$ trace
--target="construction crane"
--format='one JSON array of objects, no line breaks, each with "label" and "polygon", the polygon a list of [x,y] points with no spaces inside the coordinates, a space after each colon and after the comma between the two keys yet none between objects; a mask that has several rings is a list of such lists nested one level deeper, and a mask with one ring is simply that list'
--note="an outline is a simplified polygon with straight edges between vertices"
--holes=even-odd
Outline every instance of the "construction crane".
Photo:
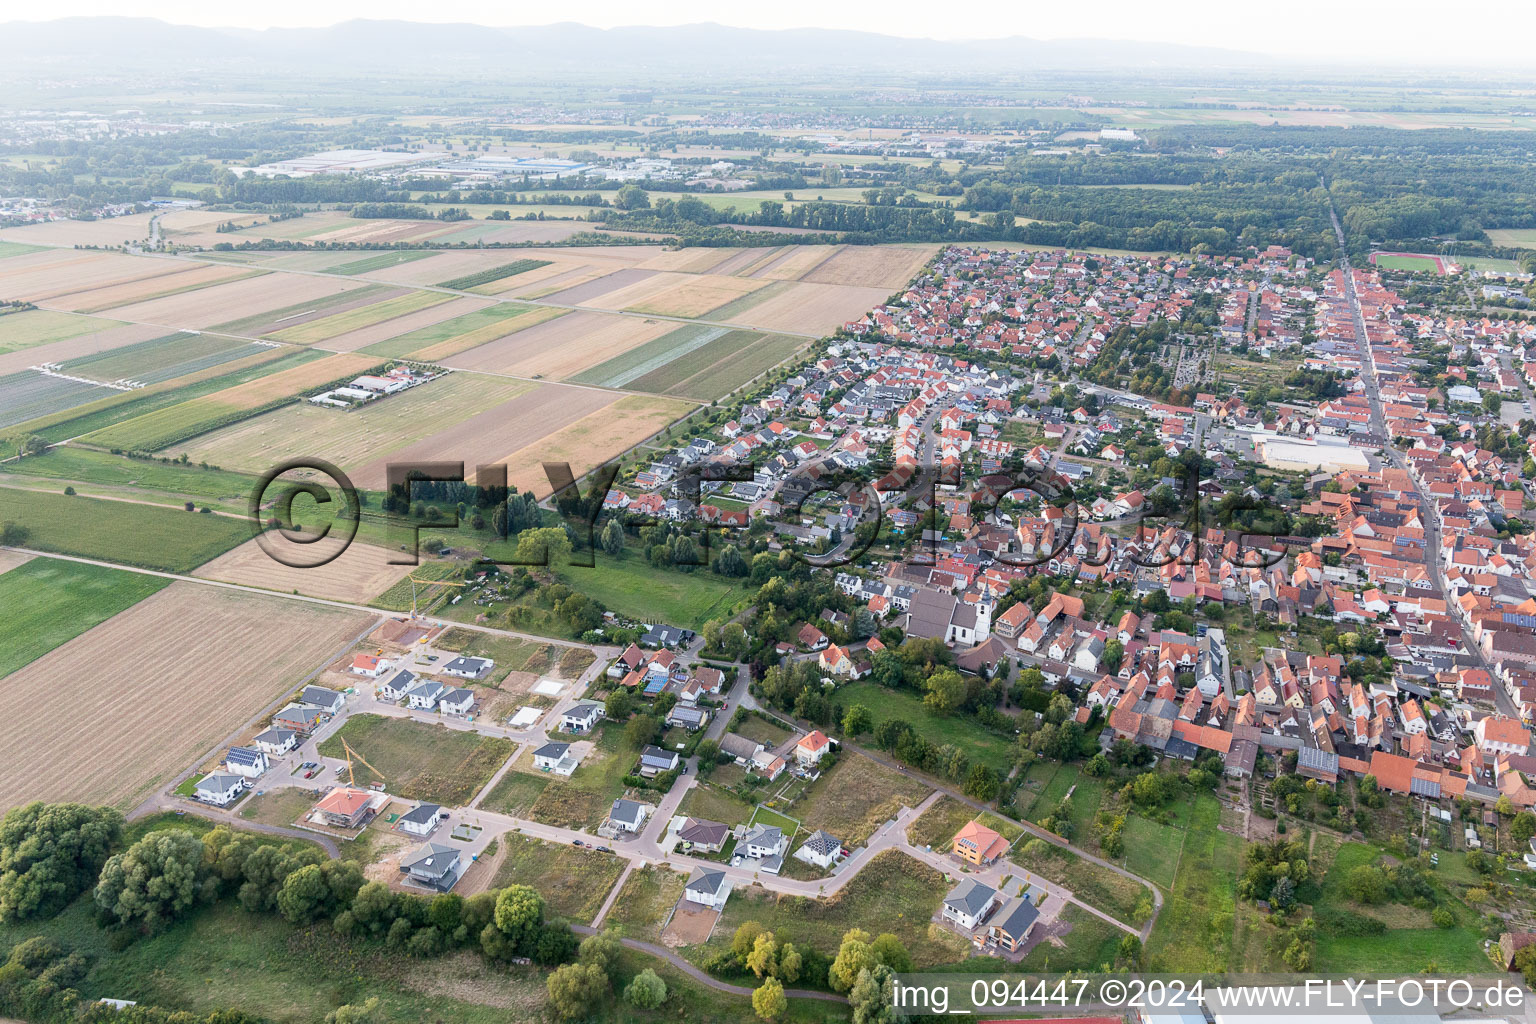
[{"label": "construction crane", "polygon": [[344,737],[339,737],[346,755],[349,786],[355,787],[355,780],[353,764],[354,757],[378,776],[381,782],[387,782],[387,778],[380,772],[352,749]]},{"label": "construction crane", "polygon": [[421,578],[412,573],[407,576],[412,582],[412,600],[411,619],[417,618],[417,584],[449,586],[463,588],[467,583]]}]

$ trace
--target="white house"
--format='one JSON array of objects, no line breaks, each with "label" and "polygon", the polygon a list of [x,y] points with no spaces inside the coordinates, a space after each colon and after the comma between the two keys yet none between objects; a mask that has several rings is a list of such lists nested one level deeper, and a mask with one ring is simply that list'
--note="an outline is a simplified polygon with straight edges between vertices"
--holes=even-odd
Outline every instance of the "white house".
[{"label": "white house", "polygon": [[197,783],[194,790],[194,796],[198,801],[224,807],[235,801],[248,787],[247,780],[241,776],[225,772],[216,771],[209,774]]},{"label": "white house", "polygon": [[609,823],[615,830],[630,833],[638,833],[643,827],[647,812],[646,805],[622,798],[614,800],[610,813]]},{"label": "white house", "polygon": [[795,758],[802,767],[810,767],[820,762],[829,750],[829,740],[820,730],[815,730],[800,739],[797,743],[795,749]]},{"label": "white house", "polygon": [[379,686],[377,692],[379,699],[389,702],[397,702],[404,698],[406,692],[414,686],[416,678],[414,674],[408,670],[402,670],[389,680]]},{"label": "white house", "polygon": [[424,803],[400,816],[396,823],[398,829],[411,835],[424,838],[430,835],[438,826],[441,809],[440,805]]},{"label": "white house", "polygon": [[944,899],[941,915],[943,919],[954,923],[967,930],[974,930],[997,900],[997,894],[994,889],[970,878],[961,881]]},{"label": "white house", "polygon": [[823,830],[818,830],[797,850],[795,856],[803,861],[825,869],[830,869],[841,855],[843,846],[842,841]]},{"label": "white house", "polygon": [[604,705],[591,701],[581,701],[565,711],[561,718],[561,731],[582,734],[590,731],[604,714]]},{"label": "white house", "polygon": [[435,709],[440,699],[447,691],[447,687],[440,683],[430,680],[423,680],[406,692],[405,696],[409,707],[413,709],[431,711]]},{"label": "white house", "polygon": [[764,859],[780,855],[788,843],[779,826],[765,825],[751,827],[736,848],[739,853],[751,858]]},{"label": "white house", "polygon": [[468,679],[477,679],[488,673],[494,666],[494,661],[490,659],[460,656],[453,659],[443,666],[440,671],[445,674]]},{"label": "white house", "polygon": [[549,742],[533,752],[533,763],[536,768],[565,776],[572,775],[580,760],[571,754],[571,744],[559,742]]},{"label": "white house", "polygon": [[226,755],[225,767],[229,772],[247,778],[258,778],[271,767],[266,753],[260,749],[243,747],[231,747]]},{"label": "white house", "polygon": [[717,909],[724,906],[730,891],[730,886],[723,871],[711,868],[697,867],[693,871],[685,885],[684,897],[692,902]]},{"label": "white house", "polygon": [[252,741],[254,746],[268,755],[281,755],[295,748],[298,740],[298,734],[295,730],[279,728],[270,728],[258,734]]},{"label": "white house", "polygon": [[350,671],[354,674],[371,678],[378,678],[387,672],[392,665],[391,660],[376,655],[356,654],[353,660]]},{"label": "white house", "polygon": [[467,715],[476,700],[473,691],[467,688],[449,688],[439,697],[438,708],[444,714]]}]

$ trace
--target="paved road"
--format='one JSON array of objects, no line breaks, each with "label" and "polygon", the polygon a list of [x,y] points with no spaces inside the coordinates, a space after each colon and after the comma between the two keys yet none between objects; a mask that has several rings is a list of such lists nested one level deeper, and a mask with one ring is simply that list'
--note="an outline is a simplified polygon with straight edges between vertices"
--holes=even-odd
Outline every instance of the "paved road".
[{"label": "paved road", "polygon": [[[1442,557],[1442,531],[1438,505],[1408,465],[1401,452],[1390,441],[1381,400],[1373,350],[1370,345],[1362,308],[1355,285],[1354,274],[1347,251],[1344,233],[1330,196],[1329,201],[1330,216],[1338,244],[1347,297],[1354,320],[1356,339],[1360,352],[1361,376],[1368,402],[1372,432],[1386,441],[1382,450],[1383,457],[1394,467],[1407,473],[1424,514],[1424,557],[1436,598],[1445,600],[1449,592]],[[1487,662],[1467,620],[1456,613],[1462,632],[1462,652],[1497,680],[1493,667]],[[1501,714],[1519,720],[1519,710],[1504,688],[1496,683],[1494,690],[1495,702]]]}]

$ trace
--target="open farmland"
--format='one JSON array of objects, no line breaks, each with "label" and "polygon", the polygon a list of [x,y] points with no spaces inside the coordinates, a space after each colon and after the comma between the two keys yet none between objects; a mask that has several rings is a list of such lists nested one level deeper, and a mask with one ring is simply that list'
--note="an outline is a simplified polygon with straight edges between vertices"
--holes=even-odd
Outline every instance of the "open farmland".
[{"label": "open farmland", "polygon": [[752,265],[746,272],[747,276],[779,281],[792,281],[800,279],[833,257],[846,247],[823,245],[794,246],[790,245],[771,258]]},{"label": "open farmland", "polygon": [[[507,400],[411,444],[357,466],[353,481],[362,487],[383,489],[388,462],[463,461],[468,468],[502,461],[527,448],[543,450],[544,438],[590,414],[595,414],[613,404],[616,396],[609,392],[550,383],[526,385]],[[519,382],[501,382],[513,386]]]},{"label": "open farmland", "polygon": [[375,358],[352,354],[336,354],[315,359],[221,390],[121,421],[81,438],[87,443],[133,451],[152,451],[210,430],[240,417],[342,378],[358,374],[378,364]]},{"label": "open farmland", "polygon": [[174,572],[187,572],[250,537],[250,525],[242,518],[187,512],[161,506],[8,488],[0,491],[6,520],[15,522],[27,530],[26,547]]},{"label": "open farmland", "polygon": [[872,287],[795,282],[781,289],[764,289],[765,297],[760,301],[741,306],[734,305],[729,315],[716,310],[712,318],[726,319],[762,330],[792,332],[810,335],[824,335],[889,298],[893,289]]},{"label": "open farmland", "polygon": [[413,286],[429,286],[464,275],[479,272],[508,262],[511,256],[505,252],[474,250],[420,250],[392,253],[397,256],[403,255],[424,257],[365,271],[364,275],[370,280]]},{"label": "open farmland", "polygon": [[310,302],[310,308],[330,297],[366,286],[344,278],[327,278],[296,275],[264,274],[218,284],[202,289],[114,308],[112,314],[128,320],[162,324],[172,328],[226,331],[233,334],[253,335],[258,332],[243,330],[238,319],[259,314],[283,303]]},{"label": "open farmland", "polygon": [[[13,373],[35,365],[58,363],[165,336],[166,329],[153,325],[123,324],[111,320],[83,317],[62,313],[44,313],[49,316],[71,317],[88,325],[85,332],[63,339],[25,343],[28,334],[24,331],[18,333],[25,346],[9,351],[0,351],[0,374]],[[17,340],[7,333],[8,320],[19,319],[21,315],[6,318],[7,323],[0,323],[0,336],[5,339],[0,345]]]},{"label": "open farmland", "polygon": [[53,305],[83,313],[93,313],[118,307],[200,290],[214,285],[257,275],[262,272],[232,266],[189,263],[172,264],[175,271],[142,280],[93,288],[61,295],[51,300]]},{"label": "open farmland", "polygon": [[6,643],[0,650],[0,679],[168,585],[166,578],[49,558],[32,558],[15,567],[0,562],[0,597],[0,607],[7,608]]},{"label": "open farmland", "polygon": [[0,354],[18,351],[69,339],[84,334],[120,325],[116,322],[49,310],[32,310],[0,316]]},{"label": "open farmland", "polygon": [[[240,301],[221,304],[218,318],[234,312],[239,318],[214,324],[211,329],[239,335],[256,336],[274,332],[382,300],[402,292],[382,285],[341,278],[330,278],[299,275],[269,275],[253,282],[248,294],[241,296]],[[293,286],[258,290],[253,286],[264,284]]]},{"label": "open farmland", "polygon": [[531,307],[510,303],[498,303],[408,332],[368,346],[363,351],[390,358],[410,357],[429,362],[439,362],[448,357],[565,314],[564,310],[545,307]]},{"label": "open farmland", "polygon": [[98,354],[83,356],[63,363],[61,368],[72,375],[105,382],[130,381],[145,384],[165,381],[261,353],[270,347],[239,339],[207,334],[178,333]]},{"label": "open farmland", "polygon": [[176,261],[98,252],[50,250],[46,252],[20,256],[0,263],[0,295],[11,301],[26,301],[48,306],[57,298],[90,289],[141,282],[181,272],[194,265]]},{"label": "open farmland", "polygon": [[646,273],[652,275],[633,284],[600,294],[581,304],[608,309],[615,309],[674,316],[699,317],[711,310],[738,299],[763,287],[763,282],[721,275],[690,274],[632,271],[620,273]]},{"label": "open farmland", "polygon": [[81,245],[114,246],[145,239],[149,236],[149,221],[152,215],[146,213],[114,218],[91,220],[63,220],[0,230],[0,237],[11,241],[48,246],[68,246]]},{"label": "open farmland", "polygon": [[416,261],[433,257],[434,253],[430,251],[406,251],[404,252],[385,252],[357,259],[328,268],[329,273],[351,276],[398,267]]},{"label": "open farmland", "polygon": [[639,395],[629,395],[562,428],[537,439],[501,461],[508,465],[508,482],[541,497],[548,495],[551,489],[542,469],[542,462],[568,462],[577,477],[627,450],[686,414],[693,408],[692,403]]},{"label": "open farmland", "polygon": [[326,339],[323,343],[324,348],[336,351],[353,351],[389,341],[399,336],[423,329],[429,329],[439,323],[487,308],[493,300],[447,296],[445,301],[430,304],[420,309]]},{"label": "open farmland", "polygon": [[201,436],[177,448],[177,454],[185,452],[192,461],[259,473],[285,458],[307,455],[322,457],[348,471],[441,432],[524,392],[531,386],[526,382],[464,374],[453,374],[352,410],[322,408],[306,403],[291,404]]},{"label": "open farmland", "polygon": [[194,575],[204,578],[352,603],[366,603],[375,595],[385,591],[412,569],[411,565],[392,565],[387,562],[392,553],[388,549],[363,543],[353,543],[338,557],[322,566],[311,568],[293,568],[275,560],[253,539],[196,569]]},{"label": "open farmland", "polygon": [[355,763],[354,770],[358,786],[384,780],[393,795],[451,806],[465,806],[517,748],[511,741],[409,719],[360,714],[350,717],[340,730],[319,744],[321,755],[340,758],[347,756],[340,743],[342,738],[374,768]]},{"label": "open farmland", "polygon": [[921,267],[937,252],[937,245],[911,245],[907,246],[847,246],[798,279],[805,282],[836,285],[881,288],[889,292],[904,288]]},{"label": "open farmland", "polygon": [[441,287],[459,290],[469,290],[496,283],[517,275],[549,265],[550,261],[525,258],[444,281],[439,282]]},{"label": "open farmland", "polygon": [[44,374],[40,372],[26,370],[0,378],[0,428],[4,428],[87,404],[99,399],[123,393],[106,387]]},{"label": "open farmland", "polygon": [[11,675],[0,689],[0,742],[8,752],[7,770],[0,774],[0,808],[35,799],[109,804],[125,809],[193,763],[211,747],[329,658],[337,657],[375,620],[365,614],[177,581]]},{"label": "open farmland", "polygon": [[308,344],[332,338],[450,301],[452,296],[422,291],[412,291],[374,303],[341,312],[292,327],[281,329],[271,334],[272,339],[298,344]]},{"label": "open farmland", "polygon": [[730,331],[652,371],[630,380],[625,386],[637,391],[675,395],[707,401],[716,400],[790,357],[807,342],[804,338],[778,334],[766,335],[748,331]]},{"label": "open farmland", "polygon": [[598,363],[646,343],[678,327],[672,322],[594,312],[580,311],[546,322],[445,359],[446,366],[531,377],[538,376],[566,379]]}]

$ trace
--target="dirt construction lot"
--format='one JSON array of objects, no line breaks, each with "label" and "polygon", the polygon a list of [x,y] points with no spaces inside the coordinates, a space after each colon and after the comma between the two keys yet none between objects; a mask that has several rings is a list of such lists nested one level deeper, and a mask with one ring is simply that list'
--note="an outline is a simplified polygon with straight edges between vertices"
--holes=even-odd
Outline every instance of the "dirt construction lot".
[{"label": "dirt construction lot", "polygon": [[720,916],[719,911],[685,899],[679,902],[672,918],[662,933],[663,944],[669,947],[699,945],[707,940]]},{"label": "dirt construction lot", "polygon": [[393,586],[413,567],[405,564],[389,565],[390,550],[374,545],[354,543],[333,560],[324,565],[311,568],[294,568],[275,561],[254,539],[197,568],[193,574],[203,578],[237,583],[286,593],[296,591],[300,594],[351,603],[364,603]]},{"label": "dirt construction lot", "polygon": [[9,676],[0,692],[0,749],[6,750],[6,768],[0,775],[0,811],[32,799],[110,804],[126,810],[191,765],[212,746],[345,647],[375,620],[366,614],[178,581]]}]

